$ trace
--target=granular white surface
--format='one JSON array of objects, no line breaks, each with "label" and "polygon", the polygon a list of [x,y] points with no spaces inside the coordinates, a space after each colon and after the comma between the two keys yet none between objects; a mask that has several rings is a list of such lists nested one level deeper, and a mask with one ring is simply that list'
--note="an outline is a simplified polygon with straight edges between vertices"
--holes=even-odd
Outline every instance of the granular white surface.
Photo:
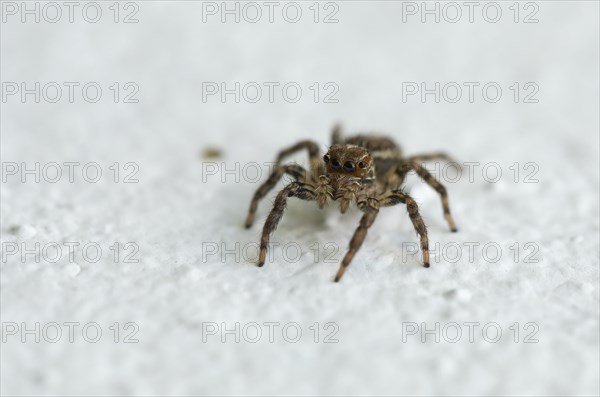
[{"label": "granular white surface", "polygon": [[[21,23],[13,18],[1,25],[2,82],[98,82],[105,90],[100,102],[23,103],[13,97],[2,103],[2,162],[43,166],[51,162],[98,162],[104,174],[98,183],[87,183],[77,173],[73,184],[64,176],[56,184],[3,174],[1,211],[3,255],[1,266],[1,391],[3,395],[266,395],[394,394],[409,395],[599,395],[599,233],[598,2],[539,1],[538,24],[513,23],[508,3],[501,2],[504,15],[500,22],[419,23],[418,16],[402,24],[401,2],[338,2],[338,24],[313,24],[308,3],[300,3],[305,14],[301,22],[220,23],[217,17],[202,24],[201,2],[139,2],[138,24],[114,24],[106,2],[102,22]],[[446,182],[459,233],[448,233],[437,194],[413,176],[408,183],[428,227],[433,258],[431,269],[424,269],[413,247],[418,241],[404,207],[384,208],[340,284],[331,282],[360,216],[356,210],[344,215],[293,199],[273,239],[273,259],[262,268],[255,267],[255,245],[275,191],[260,204],[256,225],[247,231],[242,226],[252,193],[267,176],[264,165],[259,179],[252,164],[273,161],[277,151],[302,139],[316,139],[326,150],[331,126],[341,120],[348,132],[379,131],[393,136],[409,154],[445,150],[462,162],[480,162],[471,182],[466,174],[457,183]],[[304,91],[296,104],[277,98],[253,103],[202,97],[202,82],[298,82]],[[497,82],[504,90],[500,101],[488,104],[480,95],[454,103],[413,96],[402,102],[402,82],[424,82],[431,88],[435,82]],[[29,249],[59,243],[65,250],[54,264],[47,255],[8,255],[10,243]],[[113,103],[110,84],[136,82],[139,103]],[[338,84],[335,103],[313,102],[313,82]],[[523,103],[525,89],[515,104],[511,84],[536,82],[538,103]],[[120,162],[120,180],[131,172],[124,163],[138,163],[137,183],[114,183],[111,164]],[[86,342],[80,328],[93,321],[103,330],[99,343]],[[496,163],[503,172],[496,183],[486,182],[481,173],[484,164]],[[96,263],[83,257],[81,247],[91,241],[103,249]],[[60,324],[64,335],[54,344],[41,332],[54,322]],[[224,158],[203,161],[198,154],[207,147],[221,148]],[[288,339],[294,337],[293,322],[303,330],[297,343],[285,339],[281,329],[288,324]],[[137,324],[136,343],[122,343],[133,328],[122,329],[129,322]],[[64,322],[79,322],[73,343],[69,342]],[[498,326],[503,334],[495,344],[481,336],[485,324],[492,339]],[[410,335],[414,322],[438,333]],[[20,327],[33,328],[40,323],[41,342]],[[482,247],[489,243],[503,250],[496,261],[494,248],[484,255]],[[71,261],[65,242],[80,242]],[[240,340],[223,331],[238,323]],[[136,263],[122,263],[137,244]],[[118,321],[121,330],[118,344],[110,327]],[[271,343],[266,322],[278,323]],[[471,343],[466,323],[478,323]],[[118,262],[110,246],[122,244]],[[15,336],[6,331],[14,322],[20,329]],[[332,331],[338,343],[323,343]],[[306,166],[305,153],[292,158]],[[452,344],[456,329],[455,322],[463,334]],[[252,344],[256,326],[263,336]],[[479,243],[471,259],[467,247]],[[314,322],[321,330],[315,343]],[[204,333],[216,324],[217,334]],[[520,169],[516,183],[513,163]]]}]

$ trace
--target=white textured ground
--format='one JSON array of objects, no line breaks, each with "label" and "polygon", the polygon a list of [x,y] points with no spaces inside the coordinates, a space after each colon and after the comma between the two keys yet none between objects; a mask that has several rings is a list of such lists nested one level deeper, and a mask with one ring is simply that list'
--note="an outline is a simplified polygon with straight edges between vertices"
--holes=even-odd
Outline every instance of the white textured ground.
[{"label": "white textured ground", "polygon": [[[1,277],[1,391],[3,395],[237,394],[568,395],[599,395],[599,57],[598,2],[540,1],[537,24],[513,24],[510,3],[501,3],[504,17],[498,24],[485,23],[477,13],[475,23],[402,23],[401,2],[337,2],[339,24],[313,24],[310,3],[302,3],[303,21],[293,25],[278,18],[275,23],[201,23],[201,2],[139,2],[138,24],[112,24],[109,3],[101,3],[105,18],[99,23],[21,23],[11,17],[1,27],[2,82],[99,82],[105,95],[100,102],[23,103],[11,96],[1,107],[2,163],[8,163],[97,162],[104,174],[96,185],[82,180],[34,183],[3,172],[1,215],[2,250]],[[391,134],[410,154],[444,149],[463,162],[497,163],[504,173],[497,183],[485,182],[478,167],[472,183],[465,177],[447,186],[460,233],[448,233],[436,193],[413,178],[409,181],[429,229],[431,245],[441,244],[430,269],[420,267],[420,255],[409,254],[417,240],[403,207],[384,210],[340,284],[331,281],[360,214],[320,213],[312,203],[292,203],[273,238],[275,258],[261,269],[251,266],[262,223],[270,207],[272,195],[260,205],[257,223],[250,231],[241,227],[256,184],[252,162],[271,162],[279,149],[307,137],[327,145],[330,127],[338,120],[350,131],[375,130]],[[298,103],[287,103],[278,95],[273,103],[222,103],[214,97],[202,102],[202,82],[298,82],[305,93]],[[504,93],[499,103],[486,103],[479,94],[472,103],[402,101],[402,82],[498,82]],[[108,87],[116,81],[137,83],[138,104],[113,104]],[[537,82],[539,104],[514,103],[509,85]],[[315,82],[336,82],[338,103],[314,103],[309,87]],[[112,163],[120,162],[122,179],[127,161],[139,164],[138,184],[113,183]],[[123,263],[123,247],[117,264],[110,248],[116,242],[137,244],[136,263]],[[225,153],[214,168],[198,155],[205,147],[220,147]],[[94,322],[103,330],[99,343],[90,343],[81,336],[82,326]],[[39,258],[9,254],[13,247],[33,249],[36,242],[49,249]],[[84,243],[96,243],[103,249],[100,261],[93,263],[80,252]],[[503,255],[493,264],[480,248],[487,243],[499,244]],[[123,343],[128,322],[137,324],[136,343]],[[482,338],[483,325],[494,338],[493,322],[503,333],[496,344]],[[431,330],[439,323],[439,344],[431,334],[421,343],[422,323]],[[523,168],[529,162],[537,164],[536,184],[523,181],[535,168]],[[49,262],[55,242],[65,249],[56,263]],[[65,322],[79,322],[71,344]],[[241,340],[220,331],[240,325]],[[80,242],[71,261],[64,243]],[[229,170],[239,161],[240,174],[225,174],[221,160]],[[453,322],[458,323],[463,336],[454,344]],[[39,322],[41,342],[22,328],[34,329]],[[452,247],[459,245],[462,257],[452,264]],[[299,341],[293,344],[294,322],[303,330]],[[53,323],[59,323],[63,334],[55,344]],[[257,322],[263,334],[258,343],[250,343],[256,329]],[[266,322],[278,323],[271,343]],[[478,323],[471,343],[466,322]],[[117,321],[121,330],[117,344],[111,326]],[[517,162],[521,171],[517,183],[511,166]],[[467,246],[479,242],[470,261]],[[332,331],[338,343],[323,343]],[[321,330],[316,343],[313,323]],[[333,261],[324,260],[334,247]],[[306,164],[304,154],[294,158]],[[304,252],[296,259],[296,246]]]}]

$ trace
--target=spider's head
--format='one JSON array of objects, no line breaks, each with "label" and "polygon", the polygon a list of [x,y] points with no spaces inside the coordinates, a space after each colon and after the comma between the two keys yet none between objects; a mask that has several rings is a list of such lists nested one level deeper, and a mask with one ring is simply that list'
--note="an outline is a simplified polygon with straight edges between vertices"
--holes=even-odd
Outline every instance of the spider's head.
[{"label": "spider's head", "polygon": [[353,145],[343,144],[333,144],[323,158],[327,172],[327,173],[347,175],[362,178],[366,176],[373,166],[373,160],[370,154],[365,148]]}]

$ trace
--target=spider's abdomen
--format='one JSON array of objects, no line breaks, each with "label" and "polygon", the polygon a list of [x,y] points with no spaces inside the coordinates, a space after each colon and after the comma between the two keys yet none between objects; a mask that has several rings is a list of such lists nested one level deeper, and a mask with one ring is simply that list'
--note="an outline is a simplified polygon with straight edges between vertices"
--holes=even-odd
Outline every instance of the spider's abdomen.
[{"label": "spider's abdomen", "polygon": [[381,152],[391,150],[399,150],[398,145],[390,138],[384,136],[360,134],[348,138],[343,142],[346,144],[350,144],[366,148],[372,155],[376,152]]}]

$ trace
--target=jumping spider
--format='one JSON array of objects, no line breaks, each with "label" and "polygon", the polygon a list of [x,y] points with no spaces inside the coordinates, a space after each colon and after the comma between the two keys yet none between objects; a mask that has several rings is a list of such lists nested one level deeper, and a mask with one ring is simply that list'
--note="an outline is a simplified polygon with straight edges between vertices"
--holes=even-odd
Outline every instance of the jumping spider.
[{"label": "jumping spider", "polygon": [[[291,176],[294,181],[281,190],[275,198],[274,205],[264,224],[260,245],[258,267],[264,265],[269,239],[282,217],[288,197],[296,197],[300,199],[316,201],[321,209],[331,201],[338,201],[341,213],[345,213],[351,203],[356,203],[357,207],[364,213],[349,245],[349,249],[342,261],[334,281],[338,282],[365,239],[368,229],[373,223],[381,207],[393,206],[399,203],[406,204],[409,216],[416,231],[420,238],[424,266],[429,267],[428,237],[426,227],[421,217],[415,200],[401,189],[408,172],[412,170],[440,194],[445,218],[452,232],[457,230],[450,212],[446,188],[420,164],[425,161],[440,159],[451,162],[449,157],[443,153],[403,157],[400,147],[387,137],[370,135],[357,135],[342,140],[340,127],[336,126],[332,133],[332,144],[326,154],[321,158],[318,145],[314,141],[306,140],[280,152],[274,170],[266,182],[259,187],[253,196],[245,224],[247,229],[252,226],[259,201],[273,188],[284,174]],[[310,159],[310,171],[296,164],[280,165],[284,158],[303,149],[308,151]]]}]

